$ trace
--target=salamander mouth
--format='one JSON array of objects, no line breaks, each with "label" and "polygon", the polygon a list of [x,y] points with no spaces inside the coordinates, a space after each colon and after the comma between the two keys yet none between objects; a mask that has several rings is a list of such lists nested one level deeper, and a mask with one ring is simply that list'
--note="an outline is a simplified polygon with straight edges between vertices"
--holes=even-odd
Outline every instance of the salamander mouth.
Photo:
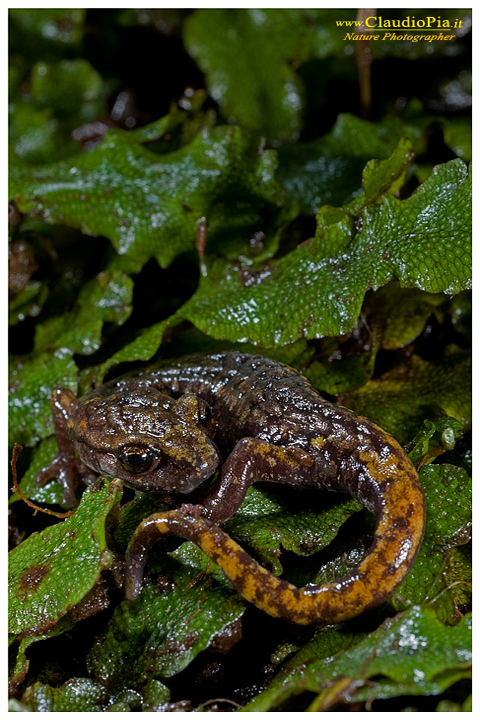
[{"label": "salamander mouth", "polygon": [[129,474],[125,474],[121,479],[128,487],[145,492],[161,492],[187,494],[193,491],[203,482],[207,479],[205,476],[200,475],[194,470],[190,473],[185,472],[185,470],[168,464],[157,471],[136,476]]}]

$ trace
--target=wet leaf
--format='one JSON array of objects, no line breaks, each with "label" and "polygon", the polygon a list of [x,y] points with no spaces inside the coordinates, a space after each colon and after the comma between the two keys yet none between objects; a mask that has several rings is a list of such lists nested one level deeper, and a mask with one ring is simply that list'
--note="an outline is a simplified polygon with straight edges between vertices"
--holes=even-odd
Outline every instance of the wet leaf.
[{"label": "wet leaf", "polygon": [[[55,436],[50,436],[39,443],[32,451],[32,458],[27,471],[20,480],[19,485],[20,491],[28,498],[38,503],[55,504],[62,505],[63,491],[59,483],[54,480],[42,487],[36,485],[35,478],[38,472],[47,466],[54,457],[58,450],[58,448]],[[18,498],[18,493],[13,493],[9,502],[15,502]]]},{"label": "wet leaf", "polygon": [[103,272],[84,285],[78,297],[75,309],[70,312],[66,312],[38,324],[36,329],[35,342],[36,350],[41,351],[46,348],[67,347],[79,354],[88,355],[96,351],[101,344],[104,323],[109,322],[121,325],[130,316],[133,283],[130,277],[120,272]]},{"label": "wet leaf", "polygon": [[182,313],[201,330],[216,337],[236,341],[259,343],[267,346],[290,343],[301,337],[311,338],[343,334],[355,328],[365,293],[370,288],[375,289],[396,278],[403,287],[416,287],[433,293],[442,292],[455,293],[470,286],[470,181],[467,169],[462,161],[452,161],[436,168],[430,178],[408,199],[401,201],[387,194],[379,201],[360,209],[356,225],[346,211],[325,209],[317,215],[317,236],[280,259],[272,261],[247,284],[239,266],[220,260],[212,263],[198,290],[182,309]]},{"label": "wet leaf", "polygon": [[370,380],[361,388],[342,397],[341,402],[359,414],[364,415],[392,434],[403,445],[419,431],[425,417],[434,418],[448,416],[458,421],[466,431],[471,424],[471,360],[469,355],[452,346],[441,362],[428,362],[413,355],[408,364],[397,368],[378,379]]},{"label": "wet leaf", "polygon": [[271,139],[287,140],[298,137],[303,100],[303,83],[292,68],[292,60],[298,65],[312,58],[322,58],[341,47],[341,41],[333,26],[335,11],[312,9],[257,9],[237,10],[225,9],[207,10],[203,9],[195,12],[185,25],[184,34],[187,49],[205,73],[210,94],[219,104],[225,117],[266,135]]},{"label": "wet leaf", "polygon": [[108,705],[108,694],[104,687],[99,683],[86,678],[77,678],[69,681],[60,687],[51,687],[38,682],[29,687],[24,699],[29,703],[29,709],[34,712],[96,712],[103,711],[104,706]]},{"label": "wet leaf", "polygon": [[46,286],[41,281],[31,281],[23,289],[9,304],[9,324],[13,326],[22,321],[27,317],[36,317],[40,312],[48,294]]},{"label": "wet leaf", "polygon": [[471,479],[465,470],[447,464],[439,465],[430,464],[423,467],[419,475],[424,488],[427,505],[427,520],[424,539],[415,563],[407,578],[389,601],[397,611],[414,604],[429,602],[442,621],[447,624],[454,624],[459,621],[460,614],[455,603],[455,596],[449,588],[450,584],[448,578],[451,572],[450,549],[466,543],[471,539],[472,492]]},{"label": "wet leaf", "polygon": [[[362,638],[358,636],[353,646],[341,631],[334,631],[337,641],[334,653],[330,634],[320,631],[315,639],[290,660],[266,690],[243,709],[252,712],[269,711],[281,707],[281,703],[293,694],[316,693],[317,697],[309,706],[309,711],[325,711],[340,705],[406,695],[438,695],[459,680],[471,676],[471,617],[467,616],[455,627],[446,627],[437,618],[433,610],[415,606],[409,610],[385,621],[378,629]],[[343,640],[343,648],[337,647]]]},{"label": "wet leaf", "polygon": [[[99,145],[89,152],[56,164],[32,168],[17,163],[11,167],[10,197],[15,200],[20,210],[39,216],[49,223],[69,225],[91,235],[103,235],[109,238],[120,255],[128,255],[132,269],[140,269],[147,259],[155,257],[162,267],[167,267],[178,254],[194,248],[197,224],[202,218],[211,218],[218,211],[222,216],[222,205],[227,202],[230,213],[238,213],[239,222],[244,217],[243,204],[247,201],[257,208],[266,204],[276,206],[280,191],[273,177],[276,161],[273,152],[260,149],[238,128],[219,127],[199,134],[191,144],[175,152],[161,156],[151,153],[126,132],[110,130]],[[245,234],[258,222],[258,215],[249,208],[244,225]]]},{"label": "wet leaf", "polygon": [[451,118],[443,123],[445,143],[455,152],[457,156],[470,163],[472,156],[472,129],[470,120],[467,118]]},{"label": "wet leaf", "polygon": [[471,292],[468,291],[455,296],[452,300],[450,311],[453,326],[459,333],[463,335],[469,340],[471,340],[472,330],[472,301]]},{"label": "wet leaf", "polygon": [[161,568],[163,584],[158,587],[147,584],[136,601],[123,600],[115,611],[104,639],[96,643],[89,655],[88,665],[92,675],[110,689],[115,691],[140,690],[149,680],[167,678],[181,671],[203,650],[211,644],[216,635],[223,632],[240,618],[244,610],[244,601],[235,594],[220,571],[210,567],[211,561],[193,543],[185,543],[170,556],[163,556]]},{"label": "wet leaf", "polygon": [[403,347],[416,339],[424,329],[430,316],[442,317],[441,305],[445,303],[445,296],[441,294],[432,294],[416,289],[403,289],[396,283],[391,283],[366,299],[365,311],[370,315],[369,322],[380,329],[381,335],[381,348],[391,350]]},{"label": "wet leaf", "polygon": [[242,506],[232,519],[225,524],[226,531],[242,544],[246,544],[253,553],[261,558],[278,575],[282,574],[281,555],[282,549],[293,552],[301,556],[308,556],[327,546],[336,536],[342,524],[353,514],[362,509],[359,503],[352,499],[346,499],[342,496],[319,493],[311,496],[311,503],[315,508],[315,499],[318,505],[318,511],[305,509],[306,502],[302,496],[293,497],[291,492],[284,495],[251,488]]},{"label": "wet leaf", "polygon": [[381,346],[381,335],[374,326],[367,339],[363,340],[362,335],[362,326],[349,335],[339,338],[327,338],[323,340],[315,359],[303,373],[320,392],[334,396],[351,391],[363,386],[373,375],[377,353]]},{"label": "wet leaf", "polygon": [[[75,623],[68,615],[65,615],[52,627],[42,634],[34,635],[27,635],[20,640],[16,653],[15,662],[14,666],[11,671],[9,681],[9,690],[13,695],[24,681],[30,666],[30,661],[27,656],[27,652],[31,645],[38,642],[50,639],[69,631],[74,627]],[[12,636],[12,642],[15,638]]]},{"label": "wet leaf", "polygon": [[30,9],[26,13],[23,8],[11,9],[9,14],[15,28],[14,32],[22,32],[23,40],[26,45],[30,42],[38,46],[39,42],[46,41],[44,45],[55,46],[78,46],[82,37],[83,25],[86,9]]},{"label": "wet leaf", "polygon": [[300,211],[305,214],[317,213],[322,205],[341,206],[353,200],[362,190],[362,173],[365,166],[372,158],[386,159],[390,156],[401,139],[407,136],[412,143],[421,136],[421,130],[417,127],[394,120],[378,123],[369,122],[349,114],[340,114],[332,130],[321,138],[310,142],[284,146],[279,149],[279,162],[278,177],[284,186],[291,201],[298,203]]},{"label": "wet leaf", "polygon": [[104,712],[165,711],[170,697],[170,692],[168,688],[158,681],[153,681],[146,686],[141,694],[133,691],[127,691],[112,697],[101,683],[87,678],[75,678],[58,687],[54,687],[38,682],[29,687],[23,699],[28,702],[29,709],[36,712]]},{"label": "wet leaf", "polygon": [[111,356],[102,366],[100,370],[100,377],[102,377],[109,368],[123,362],[143,360],[148,360],[153,357],[159,348],[166,331],[181,323],[183,319],[179,312],[166,319],[139,332],[136,338]]},{"label": "wet leaf", "polygon": [[78,147],[68,131],[60,126],[51,109],[36,109],[29,103],[16,103],[11,113],[9,127],[9,141],[13,152],[21,159],[32,164],[39,164],[63,159],[76,152]]},{"label": "wet leaf", "polygon": [[409,453],[410,459],[417,469],[424,464],[430,462],[443,453],[454,448],[457,440],[463,433],[463,426],[461,422],[452,418],[446,417],[433,422],[429,420],[425,420],[422,427],[413,440],[414,448]]},{"label": "wet leaf", "polygon": [[119,501],[121,486],[119,481],[105,482],[103,487],[93,486],[87,489],[76,512],[64,521],[32,535],[9,553],[9,632],[15,635],[25,633],[42,634],[68,613],[70,609],[80,601],[94,585],[102,571],[110,566],[112,558],[105,541],[105,520],[112,507]]},{"label": "wet leaf", "polygon": [[75,392],[77,388],[77,376],[78,370],[73,358],[73,352],[62,347],[52,353],[45,353],[29,357],[23,357],[12,361],[10,365],[10,387],[9,396],[10,430],[9,441],[11,445],[16,442],[22,445],[33,445],[40,440],[52,434],[53,430],[51,415],[50,398],[54,387],[59,386],[67,388]]},{"label": "wet leaf", "polygon": [[[245,711],[425,710],[472,711],[468,687],[469,618],[461,620],[471,601],[469,345],[471,338],[470,263],[470,177],[465,164],[471,156],[469,37],[470,11],[450,9],[435,12],[463,23],[454,42],[371,41],[374,123],[360,118],[357,42],[343,39],[358,10],[312,9],[31,9],[10,11],[9,131],[13,201],[9,207],[9,237],[17,256],[11,266],[11,346],[10,439],[31,446],[19,457],[20,488],[38,503],[61,504],[62,490],[55,480],[40,489],[33,480],[56,452],[50,409],[50,391],[59,384],[81,394],[147,360],[228,349],[257,352],[289,364],[308,375],[316,387],[370,417],[406,444],[424,482],[428,516],[424,543],[409,577],[387,603],[343,625],[302,629],[268,618],[238,597],[218,569],[196,547],[173,538],[157,544],[149,557],[143,594],[128,604],[121,591],[122,553],[139,521],[159,508],[151,493],[133,497],[127,488],[119,507],[119,489],[87,490],[74,517],[31,536],[53,519],[31,514],[14,495],[11,499],[14,633],[10,644],[12,712],[128,712],[213,711],[253,696],[283,664],[283,670]],[[375,518],[348,497],[269,486],[253,488],[227,529],[253,557],[297,585],[340,578],[361,560],[370,542]],[[197,222],[207,218],[206,243],[196,241]],[[87,621],[88,611],[103,608],[108,580],[110,608]],[[404,19],[412,10],[389,10],[388,19]]]},{"label": "wet leaf", "polygon": [[53,108],[57,116],[73,120],[74,127],[78,122],[93,120],[101,108],[101,102],[102,79],[89,62],[83,59],[65,60],[54,63],[42,62],[36,63],[32,70],[31,77],[31,92],[33,101],[38,107]]}]

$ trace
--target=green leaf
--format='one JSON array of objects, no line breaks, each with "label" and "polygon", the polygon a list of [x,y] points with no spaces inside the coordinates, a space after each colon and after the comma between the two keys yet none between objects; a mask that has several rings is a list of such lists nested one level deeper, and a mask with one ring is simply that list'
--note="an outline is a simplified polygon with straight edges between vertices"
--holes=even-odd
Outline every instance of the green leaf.
[{"label": "green leaf", "polygon": [[472,333],[472,294],[469,290],[454,297],[451,303],[450,312],[452,323],[456,331],[465,336],[468,341],[471,341]]},{"label": "green leaf", "polygon": [[[435,167],[431,175],[409,199],[402,201],[386,194],[379,206],[367,205],[362,216],[362,228],[359,234],[363,241],[361,249],[368,255],[363,267],[375,277],[371,284],[374,288],[384,284],[394,277],[405,287],[417,287],[432,293],[443,292],[452,294],[471,287],[471,177],[465,164],[460,159]],[[372,260],[379,264],[372,268]],[[369,258],[370,252],[377,257]]]},{"label": "green leaf", "polygon": [[[119,254],[128,256],[132,269],[138,269],[151,257],[155,257],[162,267],[167,267],[178,254],[194,248],[198,220],[223,212],[223,205],[227,203],[229,212],[244,218],[243,204],[247,202],[258,209],[266,204],[275,208],[279,200],[279,189],[274,179],[275,153],[259,148],[237,128],[220,127],[198,134],[191,144],[167,155],[159,156],[149,151],[126,132],[110,130],[102,142],[89,152],[52,165],[32,168],[20,164],[12,165],[10,195],[22,212],[30,212],[50,223],[69,225],[91,235],[103,235],[110,239]],[[258,220],[251,207],[244,223],[245,235]]]},{"label": "green leaf", "polygon": [[103,711],[104,707],[108,705],[109,696],[105,688],[99,683],[87,678],[74,678],[60,687],[51,687],[38,682],[29,687],[24,698],[28,703],[30,710],[34,712],[88,712]]},{"label": "green leaf", "polygon": [[29,709],[36,712],[104,712],[165,711],[170,697],[170,692],[168,688],[158,681],[152,681],[143,688],[142,694],[133,691],[121,693],[112,697],[101,683],[87,678],[73,678],[59,687],[48,686],[39,682],[35,683],[28,688],[23,699],[28,701]]},{"label": "green leaf", "polygon": [[136,338],[111,356],[101,367],[99,373],[101,378],[107,371],[107,370],[119,363],[126,362],[144,360],[149,360],[157,352],[166,331],[182,322],[183,318],[180,314],[176,313],[165,320],[139,332]]},{"label": "green leaf", "polygon": [[337,639],[332,653],[332,630],[319,631],[314,639],[292,658],[267,688],[242,710],[251,712],[272,711],[293,694],[297,695],[306,692],[318,694],[308,711],[326,711],[334,708],[339,704],[350,704],[405,695],[438,695],[459,680],[470,676],[471,660],[471,616],[467,616],[455,627],[446,627],[437,618],[432,609],[416,607],[385,621],[379,628],[362,638],[358,636],[353,648],[341,630],[333,630],[333,637]]},{"label": "green leaf", "polygon": [[452,148],[456,155],[465,161],[470,163],[472,156],[472,126],[470,118],[462,117],[457,118],[453,117],[446,120],[442,123],[445,141],[448,146]]},{"label": "green leaf", "polygon": [[183,27],[186,47],[206,75],[209,92],[219,104],[225,117],[275,140],[287,140],[297,137],[300,129],[304,90],[302,81],[292,68],[293,60],[297,66],[308,59],[325,57],[343,45],[342,38],[334,26],[335,11],[312,9],[204,9],[196,11]]},{"label": "green leaf", "polygon": [[[67,615],[65,615],[52,627],[42,634],[22,637],[18,645],[14,666],[10,674],[9,681],[9,687],[14,692],[24,681],[30,666],[30,660],[27,656],[27,651],[32,644],[55,637],[71,630],[75,624],[72,618]],[[11,636],[13,641],[16,636]]]},{"label": "green leaf", "polygon": [[74,352],[85,355],[93,354],[100,346],[102,337],[102,330],[105,322],[111,322],[120,325],[128,318],[131,312],[131,304],[133,289],[133,280],[123,273],[106,271],[99,274],[89,282],[84,284],[78,298],[75,310],[51,318],[37,325],[35,337],[35,347],[38,352],[46,348],[67,347]]},{"label": "green leaf", "polygon": [[400,140],[407,135],[412,143],[421,137],[421,129],[412,125],[407,125],[396,119],[373,123],[345,113],[338,116],[334,126],[330,132],[322,137],[307,143],[297,143],[279,148],[279,167],[277,175],[285,188],[290,201],[299,204],[300,212],[307,214],[316,213],[323,204],[340,206],[354,199],[361,191],[362,172],[367,162],[374,158],[385,159],[389,157]]},{"label": "green leaf", "polygon": [[458,421],[465,431],[469,429],[471,422],[471,359],[469,354],[452,346],[448,350],[441,362],[428,362],[413,354],[407,364],[395,368],[378,379],[371,380],[357,390],[342,397],[341,401],[360,415],[364,415],[390,433],[402,444],[406,444],[420,429],[426,417],[434,419],[448,416]]},{"label": "green leaf", "polygon": [[32,8],[28,9],[12,8],[8,11],[14,27],[14,33],[20,33],[28,53],[29,43],[36,47],[42,47],[42,42],[50,48],[55,47],[76,46],[80,44],[82,37],[83,25],[86,9],[44,9]]},{"label": "green leaf", "polygon": [[460,612],[468,610],[472,602],[472,592],[473,574],[471,544],[452,547],[446,554],[446,562],[447,566],[444,575],[444,582],[451,596],[451,600],[457,612],[457,617]]},{"label": "green leaf", "polygon": [[372,323],[371,333],[362,325],[352,333],[340,338],[324,338],[319,345],[314,361],[302,372],[320,392],[335,396],[341,393],[350,392],[364,385],[371,377],[374,371],[377,352],[381,346],[381,338],[380,334]]},{"label": "green leaf", "polygon": [[413,440],[414,447],[409,453],[409,457],[415,467],[419,467],[424,464],[430,462],[435,458],[446,451],[451,450],[455,447],[456,441],[463,433],[463,425],[458,421],[449,417],[445,417],[433,422],[429,420],[425,420],[422,427]]},{"label": "green leaf", "polygon": [[[46,467],[54,457],[58,450],[56,439],[53,435],[41,441],[32,451],[32,457],[28,469],[19,482],[19,487],[22,493],[28,498],[38,503],[55,504],[62,505],[63,491],[60,484],[54,480],[42,487],[36,485],[35,478],[39,471]],[[14,502],[18,500],[18,493],[13,493],[9,502]]]},{"label": "green leaf", "polygon": [[130,131],[130,136],[134,138],[139,142],[146,143],[157,141],[165,135],[184,123],[188,117],[187,113],[174,108],[170,113],[148,124]]},{"label": "green leaf", "polygon": [[112,556],[106,545],[105,532],[105,519],[112,508],[120,499],[122,485],[120,481],[104,482],[102,487],[94,484],[87,489],[77,510],[71,517],[38,533],[34,533],[9,553],[9,632],[18,635],[22,633],[41,634],[54,625],[78,603],[96,583],[102,570],[108,568],[112,562]]},{"label": "green leaf", "polygon": [[381,336],[381,348],[388,350],[392,350],[406,346],[418,337],[423,330],[429,317],[433,315],[442,320],[442,312],[440,308],[445,302],[445,296],[441,294],[432,294],[414,288],[410,289],[400,287],[398,283],[390,283],[385,287],[381,288],[366,298],[364,311],[369,315],[369,323],[379,329]]},{"label": "green leaf", "polygon": [[[118,524],[113,533],[114,540],[120,550],[125,551],[130,540],[134,532],[143,519],[154,513],[163,511],[168,509],[155,494],[147,492],[137,492],[134,499],[122,506],[120,522]],[[162,548],[160,543],[158,547]]]},{"label": "green leaf", "polygon": [[136,601],[123,600],[115,611],[104,638],[95,644],[89,656],[88,665],[91,673],[106,686],[116,691],[141,690],[148,680],[171,677],[187,667],[194,658],[211,644],[216,636],[223,633],[240,618],[244,610],[244,601],[236,595],[218,568],[211,568],[209,558],[192,543],[185,543],[170,556],[163,555],[161,565],[163,583],[160,587],[146,585]]},{"label": "green leaf", "polygon": [[39,107],[52,108],[58,116],[68,119],[75,125],[80,121],[86,122],[94,119],[100,108],[98,101],[101,97],[102,79],[95,69],[84,58],[74,60],[62,60],[56,63],[39,62],[32,68],[31,79],[31,93],[33,102]]},{"label": "green leaf", "polygon": [[9,324],[13,326],[22,321],[27,317],[36,317],[40,312],[48,294],[48,290],[45,284],[40,281],[30,281],[23,289],[20,293],[9,302]]},{"label": "green leaf", "polygon": [[14,102],[10,109],[9,124],[9,144],[16,156],[26,162],[33,164],[38,164],[61,160],[78,151],[78,146],[67,129],[61,126],[50,108],[38,109],[30,102]]},{"label": "green leaf", "polygon": [[45,353],[34,356],[28,356],[12,360],[10,367],[9,414],[9,444],[17,443],[32,446],[42,439],[52,434],[53,428],[51,413],[50,400],[53,388],[57,386],[64,387],[76,393],[78,368],[72,358],[73,352],[61,347],[52,353]]},{"label": "green leaf", "polygon": [[404,173],[409,166],[414,156],[411,143],[408,138],[402,138],[388,159],[383,160],[373,159],[368,162],[363,173],[363,183],[364,194],[358,198],[360,206],[365,206],[379,201],[385,193],[393,194],[396,189],[401,189],[397,182],[398,180],[403,178]]},{"label": "green leaf", "polygon": [[309,556],[327,546],[336,536],[342,524],[353,514],[362,509],[359,503],[351,499],[323,494],[318,502],[319,507],[318,511],[305,509],[305,501],[302,502],[302,494],[294,498],[289,494],[283,495],[251,487],[239,511],[225,524],[225,530],[239,542],[248,546],[250,551],[259,556],[271,566],[274,574],[279,575],[283,572],[280,558],[282,549],[293,552],[301,556]]},{"label": "green leaf", "polygon": [[415,289],[401,288],[397,282],[392,282],[374,292],[367,293],[363,307],[359,326],[345,336],[339,337],[325,338],[318,344],[314,361],[302,372],[318,390],[325,393],[336,396],[340,394],[350,393],[361,388],[372,378],[379,350],[393,350],[404,347],[414,341],[424,330],[429,319],[432,315],[441,323],[445,318],[445,306],[448,302],[443,294],[431,294]]},{"label": "green leaf", "polygon": [[[36,164],[49,163],[66,158],[78,152],[79,146],[77,140],[80,136],[74,132],[79,126],[93,120],[103,112],[107,91],[98,72],[85,60],[80,58],[75,60],[43,61],[35,63],[28,78],[28,84],[13,86],[10,94],[9,113],[9,143],[14,152],[27,163]],[[28,94],[24,91],[28,86]]]},{"label": "green leaf", "polygon": [[387,194],[379,201],[360,210],[355,224],[347,211],[324,209],[319,213],[316,236],[281,258],[270,262],[247,283],[245,269],[219,259],[212,263],[206,276],[201,278],[199,289],[181,310],[182,314],[203,331],[215,337],[270,346],[290,343],[302,337],[311,338],[343,334],[355,328],[366,290],[379,287],[396,278],[403,287],[415,287],[434,293],[443,292],[454,293],[470,287],[470,177],[464,162],[456,160],[437,167],[427,181],[408,199],[401,201]]},{"label": "green leaf", "polygon": [[414,604],[429,602],[443,623],[456,624],[460,616],[448,577],[452,573],[450,549],[466,543],[471,539],[472,486],[471,479],[463,469],[446,464],[440,465],[432,465],[423,466],[419,476],[425,491],[427,510],[427,520],[424,539],[415,563],[406,579],[389,602],[397,611]]}]

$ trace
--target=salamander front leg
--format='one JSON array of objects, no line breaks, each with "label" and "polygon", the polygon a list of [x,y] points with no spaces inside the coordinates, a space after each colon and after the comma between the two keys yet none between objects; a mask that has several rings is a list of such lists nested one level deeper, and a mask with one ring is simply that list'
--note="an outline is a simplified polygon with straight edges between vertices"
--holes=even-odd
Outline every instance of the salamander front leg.
[{"label": "salamander front leg", "polygon": [[58,452],[47,466],[37,473],[35,481],[38,486],[44,486],[50,479],[56,479],[63,489],[63,497],[62,502],[65,507],[71,507],[76,504],[75,489],[80,481],[87,484],[96,478],[76,455],[71,441],[68,435],[68,422],[78,405],[78,401],[74,394],[69,390],[58,388],[52,393],[51,402],[55,434],[58,446]]},{"label": "salamander front leg", "polygon": [[243,438],[238,443],[222,467],[219,479],[210,494],[201,500],[207,517],[216,523],[222,523],[234,515],[242,503],[249,487],[256,482],[272,482],[293,485],[307,484],[312,481],[315,465],[313,456],[299,448],[275,446],[255,438]]}]

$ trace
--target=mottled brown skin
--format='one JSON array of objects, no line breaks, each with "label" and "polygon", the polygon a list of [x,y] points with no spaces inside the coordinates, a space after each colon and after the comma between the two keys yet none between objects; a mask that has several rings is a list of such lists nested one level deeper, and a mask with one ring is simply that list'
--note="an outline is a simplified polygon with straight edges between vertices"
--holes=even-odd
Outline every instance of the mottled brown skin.
[{"label": "mottled brown skin", "polygon": [[[155,492],[176,502],[220,470],[212,491],[195,504],[146,517],[135,532],[127,551],[126,594],[130,599],[139,595],[149,548],[163,536],[174,535],[194,541],[219,565],[239,593],[270,615],[299,624],[343,621],[383,602],[404,579],[415,558],[422,539],[425,515],[423,494],[415,470],[398,443],[376,425],[348,410],[325,401],[304,377],[291,368],[259,356],[230,352],[192,356],[113,381],[79,400],[63,389],[53,394],[52,407],[60,453],[36,479],[41,485],[55,475],[63,485],[65,503],[73,504],[76,479],[90,481],[90,470],[111,477],[118,477],[135,489]],[[250,485],[263,480],[297,487],[344,492],[356,498],[375,515],[377,523],[373,542],[365,558],[352,573],[333,583],[300,589],[266,571],[218,527],[238,510]]]}]

